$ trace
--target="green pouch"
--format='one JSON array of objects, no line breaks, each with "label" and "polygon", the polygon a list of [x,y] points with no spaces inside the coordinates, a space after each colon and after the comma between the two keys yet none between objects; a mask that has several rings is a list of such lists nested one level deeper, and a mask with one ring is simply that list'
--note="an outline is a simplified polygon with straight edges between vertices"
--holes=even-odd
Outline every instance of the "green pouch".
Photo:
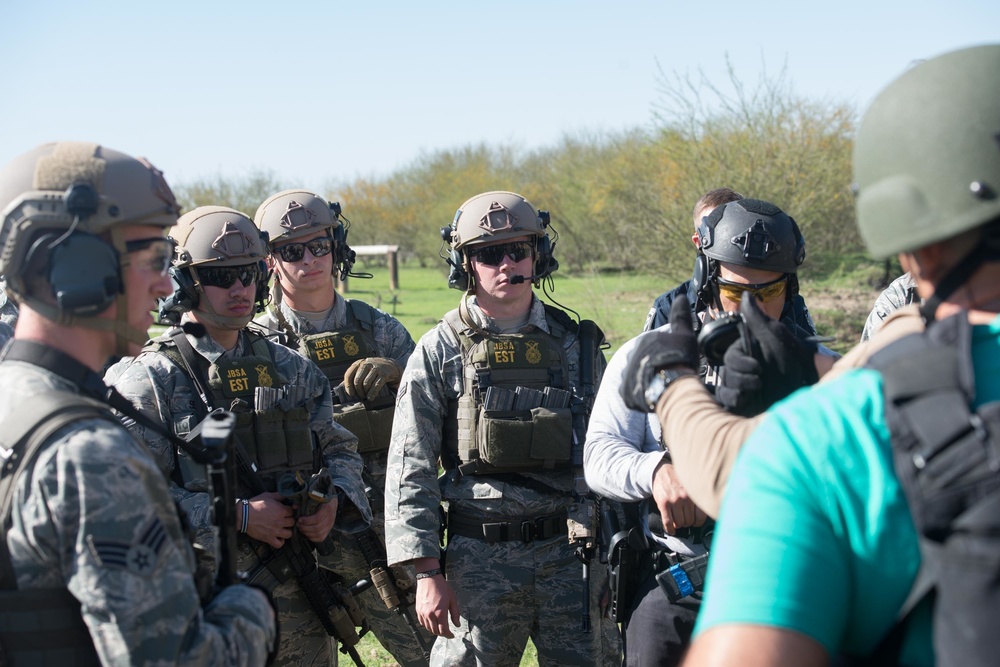
[{"label": "green pouch", "polygon": [[313,439],[309,421],[310,417],[308,409],[304,406],[298,406],[284,413],[284,432],[287,450],[287,457],[289,468],[312,468],[313,462]]},{"label": "green pouch", "polygon": [[562,467],[570,461],[572,430],[572,414],[569,408],[535,408],[524,411],[482,411],[477,432],[480,456],[485,462],[498,468],[530,470]]},{"label": "green pouch", "polygon": [[555,467],[562,467],[570,463],[573,433],[572,426],[572,410],[568,408],[548,408],[538,407],[531,410],[533,428],[530,451],[530,456],[536,460],[551,461]]},{"label": "green pouch", "polygon": [[363,402],[334,405],[334,420],[353,434],[358,438],[358,452],[366,451],[365,447],[371,448],[372,436],[366,409]]},{"label": "green pouch", "polygon": [[372,449],[362,450],[359,444],[359,450],[363,453],[387,451],[389,447],[394,418],[395,404],[385,407],[367,411],[372,437]]},{"label": "green pouch", "polygon": [[267,472],[280,467],[285,467],[288,458],[287,453],[286,437],[283,420],[284,415],[279,410],[269,410],[261,412],[256,412],[254,416],[257,451],[256,461],[261,472]]}]

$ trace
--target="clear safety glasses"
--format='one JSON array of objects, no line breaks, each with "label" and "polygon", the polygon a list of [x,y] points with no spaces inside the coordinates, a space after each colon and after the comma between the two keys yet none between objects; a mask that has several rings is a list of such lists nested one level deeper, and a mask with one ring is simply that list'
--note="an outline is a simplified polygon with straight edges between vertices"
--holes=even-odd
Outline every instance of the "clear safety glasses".
[{"label": "clear safety glasses", "polygon": [[164,237],[156,237],[145,239],[128,241],[124,244],[131,264],[139,269],[154,272],[163,276],[167,274],[174,256],[176,244],[172,239]]}]

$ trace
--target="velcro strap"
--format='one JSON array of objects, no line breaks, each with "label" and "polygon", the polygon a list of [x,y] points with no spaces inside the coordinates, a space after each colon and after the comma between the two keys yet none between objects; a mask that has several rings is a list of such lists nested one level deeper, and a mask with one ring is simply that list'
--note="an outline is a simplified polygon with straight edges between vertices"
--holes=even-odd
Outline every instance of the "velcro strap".
[{"label": "velcro strap", "polygon": [[456,535],[491,542],[512,541],[519,541],[527,543],[536,540],[542,540],[561,535],[567,535],[567,516],[565,512],[537,518],[527,517],[518,517],[514,518],[504,517],[504,521],[491,521],[462,515],[455,512],[448,512],[448,536]]},{"label": "velcro strap", "polygon": [[88,629],[81,616],[79,602],[65,589],[30,589],[0,592],[0,643],[14,664],[19,664],[12,654],[25,653],[21,656],[45,663],[44,657],[52,658],[61,651],[69,653],[61,657],[76,656],[76,664],[99,664]]}]

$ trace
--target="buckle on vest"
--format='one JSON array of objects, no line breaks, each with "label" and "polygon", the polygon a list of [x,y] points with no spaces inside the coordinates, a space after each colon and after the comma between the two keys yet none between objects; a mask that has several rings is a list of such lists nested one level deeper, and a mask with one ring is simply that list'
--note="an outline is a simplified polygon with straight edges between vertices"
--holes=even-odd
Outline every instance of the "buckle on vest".
[{"label": "buckle on vest", "polygon": [[520,525],[520,534],[522,542],[527,543],[533,541],[538,533],[534,521],[523,521]]}]

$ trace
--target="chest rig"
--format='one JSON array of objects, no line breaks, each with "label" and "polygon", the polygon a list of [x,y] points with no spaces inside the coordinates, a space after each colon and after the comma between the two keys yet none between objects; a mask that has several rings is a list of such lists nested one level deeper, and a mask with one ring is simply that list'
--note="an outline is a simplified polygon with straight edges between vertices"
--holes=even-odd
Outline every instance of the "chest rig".
[{"label": "chest rig", "polygon": [[462,322],[458,310],[450,311],[443,319],[456,334],[462,346],[463,364],[463,393],[449,404],[449,414],[444,427],[445,447],[450,456],[444,461],[446,469],[456,467],[464,474],[491,474],[565,469],[571,465],[573,418],[567,366],[562,340],[570,333],[571,319],[556,318],[556,311],[545,306],[550,333],[482,334],[474,331]]},{"label": "chest rig", "polygon": [[882,644],[882,651],[900,637],[906,616],[922,599],[933,598],[933,640],[937,664],[946,666],[995,664],[1000,645],[995,619],[1000,618],[1000,400],[984,404],[973,411],[975,369],[971,357],[972,330],[964,313],[930,324],[925,333],[911,335],[892,344],[872,357],[868,365],[883,374],[886,417],[891,433],[894,465],[918,533],[922,567],[900,615],[901,621]]},{"label": "chest rig", "polygon": [[334,402],[334,420],[358,437],[358,452],[364,454],[388,451],[394,413],[395,393],[385,386],[373,400],[360,401],[347,395],[343,390],[342,384],[347,370],[356,361],[378,355],[374,339],[375,310],[363,302],[347,300],[347,320],[344,326],[332,331],[298,336],[294,335],[278,309],[274,310],[291,343],[304,356],[316,363],[330,383]]},{"label": "chest rig", "polygon": [[[143,351],[151,350],[165,355],[188,372],[202,400],[196,412],[200,422],[212,409],[222,407],[236,414],[235,436],[238,444],[240,463],[238,493],[246,494],[252,487],[246,478],[250,473],[246,468],[252,468],[268,491],[276,491],[277,481],[285,472],[314,472],[319,464],[313,443],[308,410],[302,404],[301,388],[290,386],[277,371],[265,338],[255,332],[245,331],[240,334],[248,337],[252,354],[211,364],[193,349],[180,329],[174,329],[148,343]],[[185,483],[204,475],[199,467],[179,451],[178,468]],[[182,437],[190,430],[188,423],[174,425],[175,432]]]}]

